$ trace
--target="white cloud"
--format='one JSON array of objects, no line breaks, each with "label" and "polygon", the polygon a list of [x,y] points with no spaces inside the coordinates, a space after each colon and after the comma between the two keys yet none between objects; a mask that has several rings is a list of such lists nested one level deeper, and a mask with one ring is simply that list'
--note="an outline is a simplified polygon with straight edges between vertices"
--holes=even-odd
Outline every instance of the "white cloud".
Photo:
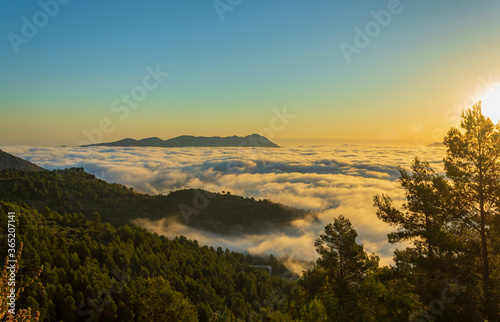
[{"label": "white cloud", "polygon": [[250,235],[235,237],[218,236],[170,222],[155,223],[140,219],[134,222],[148,229],[171,237],[181,234],[197,240],[202,244],[227,247],[235,250],[282,255],[311,260],[315,258],[314,241],[322,231],[325,225],[341,214],[350,219],[367,251],[379,254],[383,264],[390,264],[395,246],[387,243],[386,235],[393,229],[377,219],[372,203],[374,194],[388,193],[397,204],[403,202],[403,194],[398,182],[398,165],[408,168],[414,156],[431,162],[437,170],[441,170],[442,149],[416,149],[396,147],[354,146],[345,145],[292,148],[175,148],[51,147],[10,146],[0,147],[5,151],[26,159],[48,169],[74,167],[83,167],[88,172],[109,182],[124,184],[144,193],[159,194],[185,188],[199,188],[217,192],[229,191],[233,194],[275,201],[290,206],[312,210],[319,213],[319,221],[298,220],[293,223],[294,228],[266,235]]}]

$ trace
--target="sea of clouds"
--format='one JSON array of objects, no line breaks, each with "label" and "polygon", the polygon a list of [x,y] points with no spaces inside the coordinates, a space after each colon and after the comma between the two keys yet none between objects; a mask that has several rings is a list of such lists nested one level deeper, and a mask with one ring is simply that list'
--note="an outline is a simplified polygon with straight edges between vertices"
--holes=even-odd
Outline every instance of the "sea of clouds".
[{"label": "sea of clouds", "polygon": [[56,147],[6,146],[0,148],[50,170],[72,167],[82,167],[88,172],[106,181],[130,186],[138,191],[151,194],[167,194],[171,191],[186,188],[199,188],[216,192],[229,191],[233,194],[260,199],[267,199],[287,205],[319,212],[319,221],[298,220],[293,222],[293,228],[259,235],[224,236],[216,235],[194,229],[175,222],[153,222],[140,218],[134,222],[151,231],[171,237],[182,235],[198,240],[202,244],[226,247],[238,251],[247,251],[253,254],[271,254],[310,261],[317,257],[314,247],[314,240],[322,233],[324,226],[341,214],[350,219],[359,235],[358,241],[364,245],[366,250],[379,255],[383,265],[391,264],[393,251],[405,245],[387,244],[387,233],[395,229],[377,219],[372,197],[378,194],[388,193],[398,205],[404,201],[404,193],[398,182],[398,165],[408,169],[415,156],[430,162],[436,171],[441,171],[445,151],[442,147],[421,149],[405,147],[346,145],[284,148],[178,148]]}]

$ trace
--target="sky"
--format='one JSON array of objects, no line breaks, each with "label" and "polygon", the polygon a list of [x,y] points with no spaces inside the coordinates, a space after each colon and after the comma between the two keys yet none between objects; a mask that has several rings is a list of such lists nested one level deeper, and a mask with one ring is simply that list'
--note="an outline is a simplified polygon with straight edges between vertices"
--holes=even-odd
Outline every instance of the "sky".
[{"label": "sky", "polygon": [[[85,171],[109,182],[124,184],[144,193],[155,194],[167,194],[171,191],[188,188],[199,188],[214,192],[228,191],[235,195],[265,199],[314,212],[319,220],[301,219],[292,221],[290,228],[273,230],[252,234],[240,233],[236,236],[215,235],[169,219],[153,222],[145,218],[135,218],[134,223],[149,230],[172,238],[182,234],[203,244],[256,254],[271,254],[309,261],[315,260],[317,256],[314,247],[314,241],[323,231],[324,227],[341,214],[351,221],[359,236],[357,241],[363,244],[367,252],[379,254],[382,265],[391,265],[394,249],[404,249],[405,244],[390,245],[387,241],[387,234],[395,229],[377,218],[373,202],[374,195],[388,194],[398,207],[405,201],[404,193],[398,180],[399,176],[397,165],[407,169],[415,156],[427,161],[438,173],[443,171],[444,148],[424,148],[352,145],[327,145],[325,146],[282,148],[278,149],[260,148],[172,148],[166,149],[145,147],[139,148],[93,147],[89,148],[69,147],[0,146],[4,150],[50,170],[72,167],[83,167]],[[301,274],[303,267],[299,267],[297,272]]]},{"label": "sky", "polygon": [[75,146],[88,141],[92,143],[107,142],[129,137],[137,139],[156,136],[165,139],[181,135],[225,136],[261,133],[280,145],[343,143],[401,144],[424,145],[441,140],[447,130],[457,123],[459,111],[487,93],[493,94],[500,79],[500,19],[500,2],[495,0],[389,1],[218,0],[154,1],[41,0],[37,1],[1,1],[0,9],[0,145]]}]

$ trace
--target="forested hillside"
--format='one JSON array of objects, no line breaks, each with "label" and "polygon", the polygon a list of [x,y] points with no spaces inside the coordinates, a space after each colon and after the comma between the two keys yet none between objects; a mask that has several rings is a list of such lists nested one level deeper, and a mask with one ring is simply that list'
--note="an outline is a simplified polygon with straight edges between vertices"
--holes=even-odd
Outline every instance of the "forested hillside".
[{"label": "forested hillside", "polygon": [[[17,243],[23,243],[22,257],[19,261],[20,270],[17,278],[21,285],[25,284],[43,267],[41,275],[23,291],[17,302],[18,307],[39,311],[41,320],[60,321],[82,321],[95,316],[100,321],[174,321],[172,315],[185,321],[201,320],[207,321],[218,311],[230,320],[251,316],[258,320],[277,311],[285,312],[290,310],[290,295],[295,285],[291,282],[249,265],[256,264],[272,265],[279,271],[284,269],[275,260],[258,258],[200,245],[183,237],[172,240],[148,232],[144,229],[126,225],[116,229],[110,223],[102,223],[98,215],[88,222],[82,214],[68,214],[62,215],[47,208],[41,211],[11,203],[1,202],[0,214],[2,222],[7,222],[7,212],[11,211],[19,214]],[[6,254],[5,234],[1,235],[2,254]],[[158,307],[169,312],[158,313]]]},{"label": "forested hillside", "polygon": [[71,169],[39,172],[8,170],[0,170],[0,195],[2,200],[25,203],[38,209],[46,207],[62,213],[83,213],[88,220],[97,211],[104,222],[109,222],[114,225],[130,224],[131,220],[138,218],[157,220],[168,217],[172,217],[189,226],[205,229],[215,233],[224,234],[263,232],[267,228],[282,228],[288,226],[293,220],[307,217],[314,221],[314,215],[306,211],[289,207],[266,200],[256,200],[228,194],[212,193],[194,189],[174,191],[167,195],[149,195],[135,192],[131,189],[119,184],[110,184],[87,173],[80,167]]}]

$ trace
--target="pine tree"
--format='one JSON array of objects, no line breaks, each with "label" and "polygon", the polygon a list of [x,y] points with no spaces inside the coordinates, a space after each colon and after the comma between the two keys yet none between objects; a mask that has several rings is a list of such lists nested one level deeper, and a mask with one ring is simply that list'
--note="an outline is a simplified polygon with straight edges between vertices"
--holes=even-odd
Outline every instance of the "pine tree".
[{"label": "pine tree", "polygon": [[498,318],[498,297],[493,294],[492,286],[496,281],[491,280],[492,276],[491,269],[491,250],[490,229],[498,229],[498,227],[491,227],[498,223],[499,211],[498,203],[500,180],[500,124],[495,124],[481,113],[481,101],[469,109],[463,112],[460,126],[462,131],[456,128],[450,129],[444,141],[447,148],[447,155],[445,159],[445,170],[453,185],[453,193],[458,201],[456,211],[462,225],[476,237],[480,246],[482,284],[487,314],[491,319]]},{"label": "pine tree", "polygon": [[320,257],[317,262],[319,266],[323,268],[337,281],[354,281],[361,278],[367,267],[366,263],[367,257],[362,245],[356,243],[357,233],[348,219],[341,215],[334,220],[333,224],[328,224],[325,228],[325,234],[320,235],[315,244],[316,249]]}]

